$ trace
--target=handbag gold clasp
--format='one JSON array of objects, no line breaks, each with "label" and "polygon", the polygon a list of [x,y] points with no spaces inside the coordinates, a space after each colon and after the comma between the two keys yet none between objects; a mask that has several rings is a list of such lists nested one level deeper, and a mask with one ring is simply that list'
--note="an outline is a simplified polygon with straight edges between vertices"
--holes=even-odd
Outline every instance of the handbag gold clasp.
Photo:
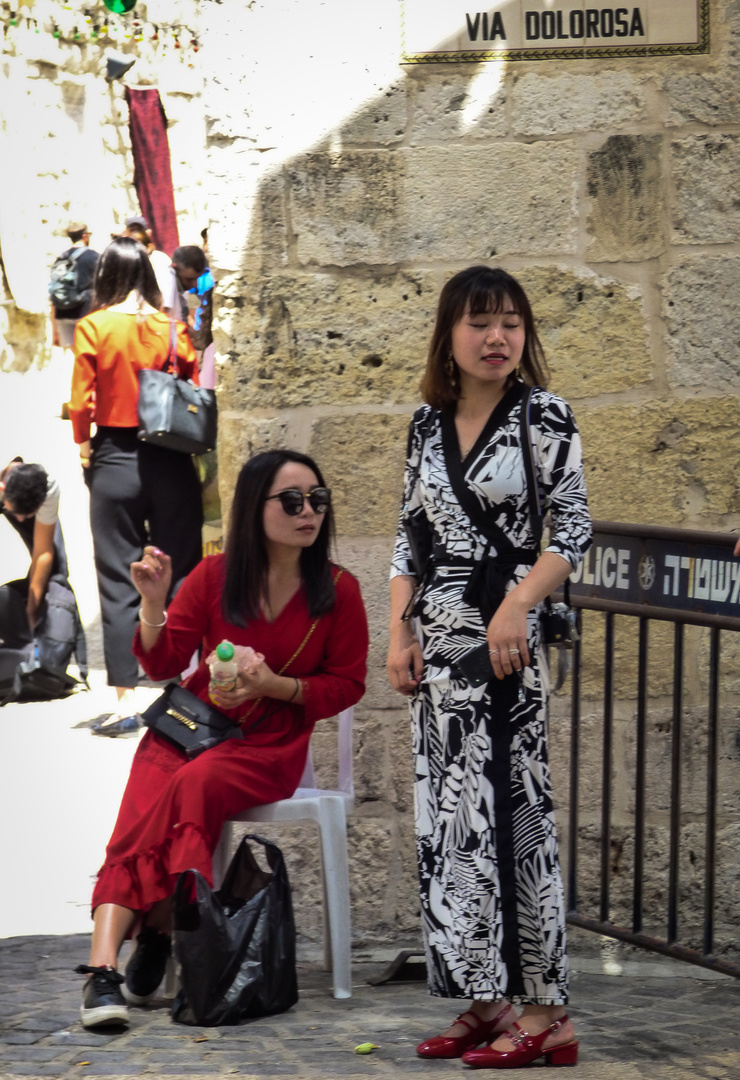
[{"label": "handbag gold clasp", "polygon": [[197,415],[198,410],[198,406],[191,404],[190,403],[187,407],[187,411],[191,413],[196,413]]},{"label": "handbag gold clasp", "polygon": [[171,707],[166,710],[167,715],[171,716],[193,731],[197,731],[198,724],[175,709]]}]

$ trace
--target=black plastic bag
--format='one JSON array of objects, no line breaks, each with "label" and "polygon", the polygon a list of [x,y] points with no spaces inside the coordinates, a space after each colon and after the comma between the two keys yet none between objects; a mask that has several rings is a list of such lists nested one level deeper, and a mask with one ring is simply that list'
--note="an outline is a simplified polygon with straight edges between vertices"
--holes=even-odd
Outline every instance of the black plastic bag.
[{"label": "black plastic bag", "polygon": [[[175,955],[181,967],[181,989],[172,1006],[172,1019],[186,1024],[211,1026],[239,1023],[243,1019],[260,1017],[285,1011],[298,1001],[295,950],[295,927],[290,889],[283,856],[276,845],[252,833],[241,840],[220,889],[214,892],[200,873],[192,869],[180,874],[174,895],[173,936]],[[250,839],[264,846],[271,873],[260,869],[249,846]]]}]

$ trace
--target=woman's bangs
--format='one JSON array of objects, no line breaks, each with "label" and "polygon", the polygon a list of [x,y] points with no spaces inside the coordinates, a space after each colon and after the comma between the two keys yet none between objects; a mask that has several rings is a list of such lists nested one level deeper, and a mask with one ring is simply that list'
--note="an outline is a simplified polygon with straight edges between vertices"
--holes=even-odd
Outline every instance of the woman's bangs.
[{"label": "woman's bangs", "polygon": [[519,307],[509,291],[502,286],[492,286],[476,282],[471,290],[465,306],[465,311],[474,316],[486,314],[498,314],[510,305],[510,309],[521,315]]}]

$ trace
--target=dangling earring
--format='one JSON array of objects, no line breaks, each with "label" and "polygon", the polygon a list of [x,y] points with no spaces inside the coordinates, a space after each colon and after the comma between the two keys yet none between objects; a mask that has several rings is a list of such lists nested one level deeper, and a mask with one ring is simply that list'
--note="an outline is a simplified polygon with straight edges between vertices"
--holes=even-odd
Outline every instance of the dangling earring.
[{"label": "dangling earring", "polygon": [[523,376],[522,376],[520,367],[518,365],[515,369],[514,374],[515,378],[520,381],[523,381]]},{"label": "dangling earring", "polygon": [[450,350],[444,365],[447,374],[451,382],[454,382],[455,372],[455,366],[452,351]]}]

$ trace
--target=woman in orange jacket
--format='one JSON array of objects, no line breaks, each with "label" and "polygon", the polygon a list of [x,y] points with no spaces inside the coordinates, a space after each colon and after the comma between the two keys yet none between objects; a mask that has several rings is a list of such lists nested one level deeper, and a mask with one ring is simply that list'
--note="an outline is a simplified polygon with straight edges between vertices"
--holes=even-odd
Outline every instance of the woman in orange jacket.
[{"label": "woman in orange jacket", "polygon": [[93,726],[93,733],[110,736],[135,734],[141,724],[135,709],[133,689],[138,681],[138,664],[130,648],[136,628],[139,596],[131,581],[129,568],[148,544],[169,552],[173,565],[171,597],[202,556],[202,503],[196,470],[191,456],[137,440],[138,371],[145,368],[165,368],[171,361],[179,377],[199,382],[196,357],[184,323],[175,322],[173,335],[170,319],[160,312],[161,296],[145,248],[131,237],[114,239],[99,258],[95,276],[93,311],[77,323],[74,341],[75,356],[69,414],[90,494],[90,517],[101,606],[104,648],[108,683],[117,689],[118,712],[100,718]]}]

